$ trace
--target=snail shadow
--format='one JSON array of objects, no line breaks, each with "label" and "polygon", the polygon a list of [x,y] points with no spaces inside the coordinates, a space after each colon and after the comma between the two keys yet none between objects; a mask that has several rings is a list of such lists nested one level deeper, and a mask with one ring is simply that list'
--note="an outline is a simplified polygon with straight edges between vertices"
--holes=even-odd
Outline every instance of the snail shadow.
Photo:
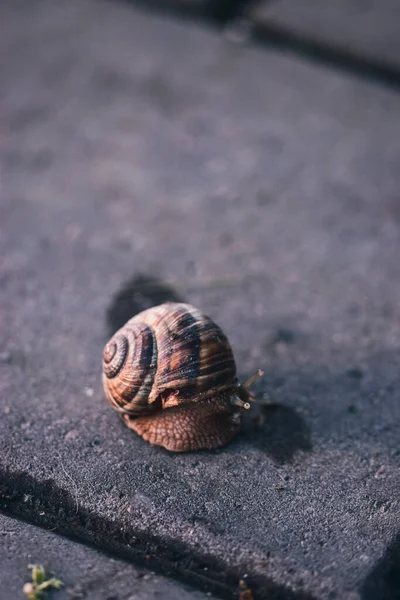
[{"label": "snail shadow", "polygon": [[257,407],[257,412],[244,418],[242,438],[248,443],[266,453],[277,463],[283,463],[290,462],[298,451],[311,452],[312,450],[311,432],[303,417],[292,408],[283,404],[270,403]]},{"label": "snail shadow", "polygon": [[400,530],[397,535],[388,547],[380,560],[376,564],[365,580],[361,588],[360,593],[361,600],[400,600]]},{"label": "snail shadow", "polygon": [[108,334],[111,336],[131,318],[140,312],[151,307],[167,302],[184,302],[183,298],[170,286],[165,284],[160,280],[155,277],[142,274],[138,274],[126,282],[115,295],[106,313],[106,319]]}]

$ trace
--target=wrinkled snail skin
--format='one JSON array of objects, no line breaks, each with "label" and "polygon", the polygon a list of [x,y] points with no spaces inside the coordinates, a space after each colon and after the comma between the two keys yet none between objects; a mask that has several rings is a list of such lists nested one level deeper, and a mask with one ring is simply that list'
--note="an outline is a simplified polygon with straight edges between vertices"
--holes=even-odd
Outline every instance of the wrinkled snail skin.
[{"label": "wrinkled snail skin", "polygon": [[103,352],[103,384],[106,397],[115,410],[119,412],[125,424],[149,442],[175,452],[215,448],[228,444],[239,430],[242,410],[249,407],[245,400],[251,398],[246,389],[238,383],[233,353],[227,337],[216,323],[192,306],[181,303],[166,303],[141,312],[129,321],[110,339]]},{"label": "wrinkled snail skin", "polygon": [[222,397],[208,403],[188,404],[170,408],[146,417],[131,418],[127,414],[123,417],[125,424],[152,444],[162,446],[168,450],[175,452],[184,452],[205,449],[212,449],[223,446],[233,439],[240,426],[240,415],[232,410],[229,404],[229,400]]}]

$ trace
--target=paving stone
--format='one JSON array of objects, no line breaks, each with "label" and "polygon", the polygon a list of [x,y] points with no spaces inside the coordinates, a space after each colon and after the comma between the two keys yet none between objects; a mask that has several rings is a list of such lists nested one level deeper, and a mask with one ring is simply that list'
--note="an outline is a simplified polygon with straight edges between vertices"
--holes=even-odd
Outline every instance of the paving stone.
[{"label": "paving stone", "polygon": [[255,5],[250,12],[251,18],[259,27],[276,30],[292,35],[299,36],[336,49],[383,65],[387,65],[398,71],[400,70],[400,36],[398,35],[400,23],[400,4],[395,0],[371,0],[367,2],[359,2],[355,0],[338,0],[331,2],[316,0],[281,0],[273,2],[266,0]]},{"label": "paving stone", "polygon": [[[0,140],[2,154],[1,347],[0,496],[3,509],[61,533],[65,531],[137,562],[149,557],[149,565],[226,597],[237,597],[238,580],[246,575],[256,598],[370,600],[393,598],[399,587],[399,451],[400,247],[399,174],[400,142],[400,105],[397,93],[272,52],[235,45],[196,25],[143,14],[124,4],[71,0],[19,0],[0,4],[1,115],[8,128]],[[175,455],[150,446],[124,428],[103,397],[100,374],[102,348],[110,333],[133,312],[168,298],[182,298],[200,307],[222,326],[232,342],[241,379],[265,368],[265,376],[255,389],[259,396],[278,403],[248,417],[242,436],[222,451]]]},{"label": "paving stone", "polygon": [[190,589],[147,570],[102,554],[94,549],[44,530],[0,514],[0,596],[2,600],[14,600],[24,597],[22,592],[24,584],[32,581],[29,564],[38,564],[43,565],[47,573],[53,573],[55,577],[63,580],[64,586],[52,596],[56,600],[148,600],[164,599],[205,600],[212,596]]}]

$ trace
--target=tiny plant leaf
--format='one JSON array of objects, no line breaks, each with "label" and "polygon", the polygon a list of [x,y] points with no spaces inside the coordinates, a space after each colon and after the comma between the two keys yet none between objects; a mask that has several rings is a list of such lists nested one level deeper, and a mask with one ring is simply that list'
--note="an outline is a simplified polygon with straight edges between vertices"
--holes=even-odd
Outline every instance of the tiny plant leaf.
[{"label": "tiny plant leaf", "polygon": [[23,592],[28,600],[44,600],[46,596],[46,592],[52,588],[55,589],[60,589],[63,585],[62,581],[53,577],[47,578],[44,567],[40,565],[30,565],[28,566],[32,571],[32,581],[25,584],[23,588]]},{"label": "tiny plant leaf", "polygon": [[45,579],[45,572],[44,568],[40,565],[27,565],[29,566],[27,567],[32,569],[32,582],[37,585],[38,585],[42,584]]}]

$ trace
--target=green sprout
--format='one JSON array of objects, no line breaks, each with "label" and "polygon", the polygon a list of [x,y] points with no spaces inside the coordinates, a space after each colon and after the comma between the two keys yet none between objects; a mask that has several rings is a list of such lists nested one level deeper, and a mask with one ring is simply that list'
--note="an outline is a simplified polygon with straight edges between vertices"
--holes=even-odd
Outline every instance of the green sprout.
[{"label": "green sprout", "polygon": [[46,575],[45,570],[42,565],[28,565],[28,569],[32,569],[32,581],[25,584],[23,588],[23,591],[28,600],[41,600],[45,598],[46,592],[52,588],[59,589],[64,585],[62,581],[53,577],[48,579]]}]

